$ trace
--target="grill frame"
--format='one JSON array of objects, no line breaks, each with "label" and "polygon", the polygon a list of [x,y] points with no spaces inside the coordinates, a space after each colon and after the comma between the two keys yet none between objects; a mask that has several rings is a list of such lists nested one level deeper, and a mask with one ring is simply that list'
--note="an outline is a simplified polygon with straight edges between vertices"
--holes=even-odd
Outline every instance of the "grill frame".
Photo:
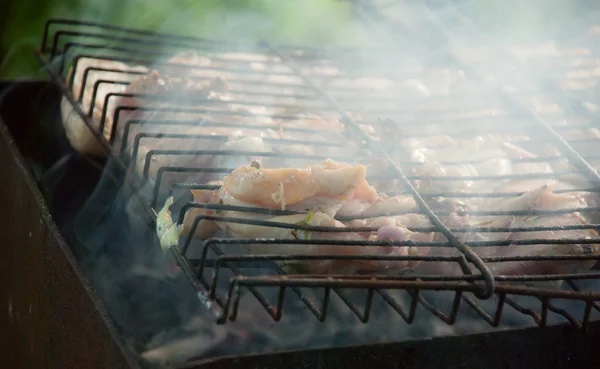
[{"label": "grill frame", "polygon": [[[454,289],[460,291],[456,293],[453,311],[449,314],[445,314],[431,305],[419,301],[419,303],[448,324],[452,324],[456,316],[460,301],[464,301],[493,326],[497,326],[502,308],[506,302],[505,294],[523,294],[540,297],[542,304],[541,313],[533,312],[529,313],[540,326],[545,326],[548,309],[553,310],[552,305],[547,301],[552,298],[574,298],[581,299],[587,302],[586,310],[580,325],[584,329],[588,324],[592,307],[600,312],[600,306],[594,302],[600,300],[600,294],[589,294],[585,293],[526,288],[497,284],[508,280],[495,278],[488,269],[483,259],[474,254],[470,247],[459,241],[447,227],[443,225],[434,212],[428,206],[398,165],[392,163],[392,167],[400,174],[398,178],[404,186],[417,201],[426,215],[431,219],[434,226],[439,228],[461,252],[461,256],[451,258],[462,266],[471,261],[483,274],[485,288],[480,285],[475,284],[465,287],[464,281],[470,282],[483,279],[472,276],[464,278],[463,281],[449,281],[445,277],[431,278],[431,282],[421,282],[414,281],[415,277],[398,276],[394,282],[387,279],[377,285],[373,282],[367,283],[359,278],[355,281],[344,281],[328,276],[334,281],[325,281],[321,278],[315,276],[307,277],[303,276],[296,278],[292,284],[289,278],[274,281],[272,277],[256,278],[241,277],[231,283],[226,299],[222,304],[224,308],[220,311],[215,307],[219,304],[214,290],[208,282],[204,283],[190,266],[190,260],[185,255],[186,245],[181,253],[173,247],[172,251],[173,255],[183,270],[190,279],[197,292],[206,298],[206,305],[215,315],[218,323],[224,323],[228,317],[227,310],[229,306],[238,307],[233,292],[240,284],[249,287],[264,285],[277,285],[291,288],[296,286],[319,287],[324,288],[328,291],[336,287],[349,287],[358,285],[369,290],[369,296],[379,286],[409,290],[425,290]],[[324,99],[338,112],[345,122],[356,129],[358,125],[337,100],[325,92],[303,73],[300,67],[286,55],[273,46],[262,44],[288,65],[307,85]],[[77,106],[76,101],[72,98],[66,81],[49,66],[48,60],[41,55],[50,48],[47,46],[50,22],[48,22],[39,55],[42,62],[63,94],[65,94],[89,127],[94,128],[88,116]],[[571,160],[582,165],[583,169],[600,182],[597,172],[550,126],[544,121],[536,118],[537,122],[572,156]],[[484,299],[488,298],[494,293],[501,296],[494,318],[482,310],[473,299],[463,295],[466,291],[471,292]],[[273,260],[275,256],[267,255],[245,258],[248,260],[260,258]],[[211,244],[224,241],[216,239],[204,244],[204,254]],[[56,54],[59,44],[55,41],[51,49],[51,55]],[[281,309],[271,307],[263,305],[268,312],[276,311],[280,313]],[[522,113],[531,116],[532,111],[521,106]],[[256,240],[236,240],[236,243],[252,242],[257,244]],[[370,297],[368,297],[364,310],[369,311]],[[349,305],[350,309],[356,313],[361,309]],[[316,314],[318,319],[324,319],[326,313]],[[385,245],[406,245],[406,243],[385,243]],[[132,30],[116,27],[118,31],[128,32]],[[577,320],[571,316],[566,318],[574,324]],[[180,37],[171,35],[160,35],[157,37]],[[406,316],[414,316],[414,308]],[[61,61],[59,69],[64,69],[65,64]],[[97,137],[104,141],[102,136],[96,131]],[[371,140],[369,147],[377,147]],[[276,321],[279,316],[271,314]],[[367,136],[362,136],[367,141],[371,139]],[[149,214],[151,219],[155,219],[154,214]],[[220,263],[226,263],[225,259],[221,258]],[[310,244],[319,243],[311,239]],[[359,316],[359,320],[365,320],[364,317]],[[204,258],[199,262],[204,265]],[[196,204],[190,207],[201,207]],[[415,259],[410,257],[400,259]],[[125,170],[125,163],[121,164]],[[444,258],[437,258],[438,262]],[[105,111],[102,116],[107,116]],[[236,207],[236,211],[242,210]],[[145,32],[133,30],[134,32]]]},{"label": "grill frame", "polygon": [[[19,224],[39,224],[36,215],[40,213],[44,222],[40,227],[47,236],[44,241],[28,237],[26,229],[21,233],[24,241],[8,243],[22,259],[22,263],[11,263],[5,268],[0,289],[18,284],[7,282],[16,277],[21,287],[13,297],[14,307],[25,306],[31,297],[29,291],[43,291],[51,294],[40,300],[44,309],[35,311],[31,316],[21,315],[21,319],[4,325],[11,328],[3,331],[6,343],[0,347],[0,362],[2,367],[29,368],[34,359],[39,367],[83,368],[104,368],[108,364],[114,368],[139,369],[134,353],[128,359],[122,354],[128,350],[119,337],[106,332],[115,331],[111,319],[99,307],[102,303],[92,287],[78,271],[78,261],[69,250],[73,247],[59,234],[46,200],[29,173],[24,158],[36,152],[40,155],[46,154],[46,148],[31,145],[31,132],[41,125],[40,107],[37,103],[41,95],[54,95],[55,104],[62,95],[53,83],[45,81],[17,81],[0,84],[3,98],[0,102],[0,151],[8,153],[0,158],[0,169],[9,171],[5,178],[16,181],[16,189],[23,189],[24,196],[9,196],[9,211],[2,213],[19,220]],[[406,367],[427,369],[455,365],[471,368],[492,364],[500,368],[518,368],[523,366],[523,357],[531,367],[563,368],[570,365],[590,369],[598,367],[598,357],[594,355],[600,321],[591,321],[585,335],[566,324],[553,325],[543,329],[527,328],[477,334],[435,338],[413,342],[375,344],[324,350],[304,351],[198,360],[176,366],[182,369],[258,368],[273,369],[285,366],[296,368],[316,367],[337,368],[370,368],[374,366],[393,369]],[[57,327],[45,330],[46,338],[32,334],[29,329],[40,325],[38,312],[43,311],[45,327]],[[30,280],[31,273],[19,274],[28,271],[40,270],[40,262],[47,267],[48,274],[41,280]],[[10,222],[0,222],[0,236],[15,237],[15,229],[6,227]],[[35,347],[43,347],[43,355],[34,357],[28,353],[32,340]],[[45,256],[23,255],[31,247],[38,251],[46,251]],[[75,321],[71,310],[63,308],[68,304],[85,318]],[[24,223],[18,212],[26,209],[35,210],[27,212],[31,220]],[[6,180],[0,186],[5,194],[14,194],[9,188]],[[91,331],[90,340],[82,339],[82,331]],[[74,298],[72,292],[81,292],[82,299]],[[530,355],[535,351],[548,353],[545,355]],[[53,288],[62,286],[63,281],[70,288]],[[2,314],[0,321],[4,322],[8,315]],[[24,207],[24,203],[34,204],[32,208]]]}]

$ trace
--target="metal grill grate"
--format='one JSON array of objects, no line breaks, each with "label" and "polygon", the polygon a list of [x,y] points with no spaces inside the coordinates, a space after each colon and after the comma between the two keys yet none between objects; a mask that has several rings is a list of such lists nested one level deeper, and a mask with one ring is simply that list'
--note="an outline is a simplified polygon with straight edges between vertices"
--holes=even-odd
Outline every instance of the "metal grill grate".
[{"label": "metal grill grate", "polygon": [[[146,32],[88,22],[50,20],[47,25],[39,55],[42,62],[83,121],[92,129],[105,150],[112,150],[124,170],[133,172],[136,190],[151,183],[150,207],[158,209],[166,197],[193,189],[217,189],[204,183],[180,183],[164,178],[173,173],[198,173],[224,175],[234,169],[230,167],[165,166],[151,169],[158,156],[219,156],[287,157],[312,163],[328,158],[354,163],[363,161],[369,151],[388,161],[392,175],[373,177],[369,180],[397,180],[402,188],[393,194],[412,196],[434,227],[410,229],[415,232],[438,232],[447,238],[444,242],[393,242],[309,240],[237,239],[215,238],[206,240],[194,255],[192,241],[196,229],[202,219],[337,233],[339,229],[280,224],[257,219],[199,216],[180,248],[172,248],[174,257],[193,285],[199,297],[220,323],[236,319],[242,289],[248,290],[276,321],[281,319],[284,299],[289,290],[321,321],[325,320],[332,291],[339,296],[362,322],[368,322],[374,296],[379,296],[409,324],[414,320],[417,307],[421,306],[448,324],[453,323],[463,302],[492,326],[499,326],[505,304],[533,318],[538,325],[546,325],[548,311],[561,315],[575,326],[586,327],[593,309],[600,311],[600,293],[580,290],[575,280],[600,278],[597,272],[574,274],[501,276],[492,274],[488,264],[513,261],[598,260],[596,256],[557,256],[479,257],[472,248],[495,245],[594,244],[598,239],[577,239],[461,242],[455,234],[478,230],[448,227],[438,218],[450,213],[432,210],[427,200],[440,197],[502,197],[517,196],[523,193],[475,193],[419,192],[414,185],[415,181],[432,179],[441,181],[551,178],[572,174],[583,174],[591,181],[592,187],[564,190],[598,192],[600,179],[592,164],[598,155],[580,155],[575,148],[590,141],[588,137],[577,137],[589,124],[553,126],[513,98],[500,93],[492,84],[475,79],[462,85],[466,92],[426,97],[411,95],[407,89],[394,92],[370,91],[365,97],[364,88],[350,88],[347,79],[368,77],[365,66],[372,60],[363,60],[364,54],[354,50],[322,50],[281,47],[265,44],[245,45]],[[169,64],[199,75],[224,75],[239,106],[289,110],[297,107],[281,101],[291,97],[303,103],[302,110],[340,120],[344,129],[339,132],[296,129],[300,133],[320,133],[327,141],[307,142],[303,140],[273,139],[272,145],[306,145],[318,151],[321,146],[338,147],[337,154],[324,156],[266,152],[207,150],[183,150],[175,143],[165,149],[152,149],[142,154],[142,141],[153,139],[225,141],[225,135],[195,135],[162,131],[147,133],[134,132],[136,126],[194,127],[201,121],[204,126],[237,128],[272,129],[274,125],[256,124],[261,113],[230,111],[227,102],[188,97],[179,107],[119,106],[114,109],[112,130],[105,136],[109,102],[117,97],[154,99],[150,94],[105,93],[99,118],[93,114],[101,85],[128,85],[132,78],[146,73],[86,66],[81,89],[90,85],[85,79],[95,71],[119,73],[123,79],[98,79],[93,84],[92,103],[87,110],[80,107],[84,95],[73,90],[75,73],[68,77],[67,67],[77,71],[83,58],[87,57],[167,68],[166,59],[179,50],[194,50],[226,64],[206,67]],[[535,133],[531,140],[513,140],[531,149],[551,142],[563,155],[522,158],[519,162],[553,162],[567,159],[573,168],[566,172],[520,174],[511,176],[437,177],[412,175],[407,171],[420,165],[414,161],[391,158],[384,137],[368,135],[363,129],[367,124],[380,133],[385,122],[378,118],[390,118],[400,122],[403,136],[417,138],[435,134],[466,137],[487,132],[509,135]],[[379,246],[451,247],[461,251],[457,256],[357,256],[353,260],[419,260],[457,264],[464,273],[458,276],[421,275],[303,275],[286,273],[273,262],[296,260],[349,259],[339,255],[236,255],[228,250],[237,245],[253,246],[262,244],[361,245]],[[179,211],[179,223],[188,209],[207,208],[257,214],[287,215],[293,212],[187,202]],[[421,295],[426,290],[455,292],[451,312],[444,313]],[[591,207],[556,211],[469,211],[470,215],[533,215],[574,212],[598,212],[600,208]],[[399,71],[385,66],[369,71],[395,81],[430,72],[417,66]],[[148,118],[123,120],[120,114],[135,112],[197,115],[195,119]],[[580,319],[550,302],[557,299],[580,300],[586,304]],[[565,280],[570,290],[527,287],[508,282],[535,282]],[[597,224],[511,229],[510,232],[576,229],[599,229]],[[534,296],[540,299],[540,309],[536,311],[524,307],[515,300],[516,296]],[[387,290],[406,290],[411,298],[408,310],[400,305]],[[340,289],[355,288],[367,291],[363,304],[356,303]],[[248,61],[233,60],[232,55],[245,51],[259,58],[260,68]],[[447,55],[451,68],[462,69],[470,79],[473,73],[450,56],[450,49],[438,52]],[[241,269],[254,267],[258,261],[272,271],[254,276]],[[493,313],[485,310],[477,300],[498,296]],[[495,115],[460,116],[460,110],[494,110]],[[368,53],[373,60],[394,54],[394,50],[378,49]],[[269,113],[271,119],[283,121],[298,119],[294,114]],[[275,303],[258,289],[262,287],[275,288]],[[324,290],[320,303],[305,289]],[[234,276],[221,287],[224,270],[232,271]],[[344,228],[345,232],[373,231],[365,228]],[[485,232],[507,232],[506,228],[485,228]],[[124,125],[122,138],[115,135],[119,125]],[[473,163],[468,159],[459,162],[450,161],[443,164]],[[423,55],[423,49],[405,56]],[[528,91],[518,91],[516,95],[528,96]],[[398,108],[398,100],[410,109]],[[230,57],[213,55],[228,52]],[[478,272],[472,275],[469,264]]]}]

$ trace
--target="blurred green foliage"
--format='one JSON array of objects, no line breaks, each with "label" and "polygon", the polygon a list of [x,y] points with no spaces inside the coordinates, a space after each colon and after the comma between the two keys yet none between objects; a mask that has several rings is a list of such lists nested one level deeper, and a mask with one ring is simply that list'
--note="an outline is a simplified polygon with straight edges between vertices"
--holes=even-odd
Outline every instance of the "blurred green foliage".
[{"label": "blurred green foliage", "polygon": [[348,46],[364,43],[368,40],[366,32],[357,26],[352,19],[350,5],[346,2],[333,0],[124,0],[9,0],[9,10],[0,16],[1,37],[0,62],[0,78],[29,77],[42,76],[39,64],[33,53],[39,47],[45,21],[52,17],[92,20],[123,26],[217,39],[244,40],[264,40],[281,43],[314,46],[326,44]]},{"label": "blurred green foliage", "polygon": [[476,23],[479,28],[494,35],[494,39],[520,42],[539,42],[562,37],[570,30],[579,29],[587,24],[597,24],[600,20],[600,1],[596,0],[481,0],[477,1],[470,1],[461,6],[461,11]]},{"label": "blurred green foliage", "polygon": [[[352,17],[349,1],[337,0],[18,0],[5,0],[0,13],[0,78],[10,78],[24,76],[44,76],[33,53],[38,48],[45,21],[52,17],[58,17],[91,20],[130,27],[217,39],[240,40],[265,40],[279,43],[314,46],[332,45],[349,46],[363,45],[371,41],[366,30]],[[599,20],[600,0],[479,0],[471,1],[441,0],[438,11],[443,15],[445,7],[456,6],[466,15],[473,20],[482,31],[489,32],[498,40],[525,42],[538,42],[559,36],[567,30],[588,21],[595,22]],[[415,3],[423,0],[403,0]]]}]

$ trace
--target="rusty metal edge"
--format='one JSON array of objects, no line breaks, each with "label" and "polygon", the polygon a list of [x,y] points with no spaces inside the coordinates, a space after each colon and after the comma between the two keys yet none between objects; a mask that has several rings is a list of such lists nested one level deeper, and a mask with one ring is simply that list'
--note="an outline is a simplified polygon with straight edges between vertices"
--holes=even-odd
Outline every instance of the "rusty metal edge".
[{"label": "rusty metal edge", "polygon": [[13,156],[21,175],[25,177],[28,188],[40,210],[43,221],[51,235],[55,240],[71,268],[73,273],[81,284],[90,302],[94,309],[100,316],[110,335],[116,343],[123,357],[131,369],[141,369],[139,362],[135,353],[128,349],[117,333],[114,325],[104,305],[85,276],[79,264],[67,243],[60,233],[49,212],[48,208],[40,190],[36,185],[31,174],[25,165],[25,161],[18,148],[6,124],[0,115],[0,145],[5,145]]}]

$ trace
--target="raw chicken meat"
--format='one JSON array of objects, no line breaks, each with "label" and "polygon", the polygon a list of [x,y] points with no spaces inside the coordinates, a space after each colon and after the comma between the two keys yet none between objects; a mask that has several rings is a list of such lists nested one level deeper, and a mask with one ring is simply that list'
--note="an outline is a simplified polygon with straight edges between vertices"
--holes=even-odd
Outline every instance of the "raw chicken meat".
[{"label": "raw chicken meat", "polygon": [[[378,216],[379,211],[407,212],[416,210],[413,202],[407,206],[408,199],[382,197],[366,182],[366,167],[359,165],[353,166],[328,160],[321,164],[303,169],[292,168],[268,169],[246,166],[238,168],[224,178],[222,187],[211,194],[203,190],[194,193],[194,198],[202,201],[230,205],[303,212],[301,214],[277,216],[231,210],[189,210],[183,220],[183,229],[188,231],[197,214],[214,214],[224,218],[231,217],[259,219],[269,222],[272,226],[256,225],[219,221],[213,222],[221,229],[234,237],[243,238],[256,238],[357,240],[432,241],[434,236],[433,232],[412,232],[408,227],[420,227],[428,222],[417,214],[408,214],[391,217]],[[259,253],[360,255],[427,255],[428,247],[383,246],[377,247],[318,245],[282,245],[247,245],[250,252]],[[367,272],[387,271],[397,273],[416,267],[421,261],[382,261],[354,260],[330,261],[304,263],[311,272],[325,273],[356,271]],[[340,232],[330,232],[277,227],[276,223],[339,228]],[[344,223],[333,218],[351,201],[356,202],[351,211],[346,207],[347,213],[363,219],[351,220]],[[209,237],[213,228],[203,219],[207,231],[199,230],[194,236]],[[370,227],[371,231],[355,231],[346,227]]]},{"label": "raw chicken meat", "polygon": [[390,197],[380,192],[375,200],[355,196],[346,202],[337,212],[338,216],[346,218],[368,218],[386,215],[395,215],[415,212],[419,210],[417,203],[411,195],[402,195]]},{"label": "raw chicken meat", "polygon": [[[305,212],[309,209],[333,216],[342,207],[344,203],[356,196],[373,201],[377,198],[377,193],[365,180],[366,171],[364,166],[351,166],[329,160],[319,165],[302,169],[293,168],[275,169],[259,168],[258,164],[236,168],[232,173],[225,177],[219,190],[215,191],[203,190],[192,190],[195,199],[199,199],[203,202],[208,203],[235,206],[258,207],[263,209],[282,210]],[[194,219],[199,213],[229,217],[268,218],[272,215],[230,211],[219,211],[194,209],[187,212],[183,223],[185,229],[189,229]],[[236,223],[227,227],[237,227]]]},{"label": "raw chicken meat", "polygon": [[[110,60],[87,58],[80,58],[68,73],[67,80],[73,80],[71,87],[72,94],[75,101],[81,101],[80,107],[86,115],[91,109],[94,126],[108,141],[112,131],[112,115],[108,113],[109,117],[103,129],[99,128],[106,96],[110,93],[124,93],[128,84],[138,78],[142,74],[148,72],[148,68],[141,66],[129,66],[123,63]],[[62,121],[68,140],[77,151],[98,156],[103,156],[107,155],[92,132],[80,116],[76,113],[67,97],[62,97],[61,104]],[[115,81],[115,83],[99,83],[97,92],[94,101],[94,86],[101,80]],[[108,111],[114,111],[117,99],[109,99]],[[96,69],[104,69],[113,71],[101,71]]]},{"label": "raw chicken meat", "polygon": [[[502,137],[489,135],[477,137],[472,140],[456,140],[446,137],[446,145],[438,149],[423,149],[417,141],[410,142],[413,160],[424,163],[414,169],[414,175],[427,178],[413,181],[414,185],[422,192],[450,192],[459,193],[488,191],[497,186],[498,178],[489,179],[477,178],[483,176],[488,177],[495,176],[499,178],[514,174],[547,173],[552,173],[552,168],[549,164],[541,162],[522,162],[521,159],[532,159],[536,156],[510,142],[504,141]],[[443,177],[458,177],[455,179],[447,179]],[[465,163],[465,158],[471,159]]]},{"label": "raw chicken meat", "polygon": [[[536,145],[526,137],[510,137],[499,135],[488,135],[465,139],[459,139],[442,135],[423,138],[402,138],[399,143],[405,147],[412,165],[403,167],[414,187],[423,195],[425,201],[447,227],[463,229],[454,233],[464,242],[505,242],[538,239],[544,240],[559,239],[593,239],[599,237],[593,228],[569,230],[517,232],[518,227],[561,227],[571,225],[586,225],[590,222],[597,223],[600,218],[597,212],[586,210],[598,206],[598,193],[591,189],[596,187],[592,181],[579,172],[565,159],[543,161],[539,156],[563,157],[557,149],[547,144]],[[593,244],[578,244],[575,240],[573,244],[552,244],[473,247],[474,252],[481,257],[551,255],[584,255],[599,256],[600,246]],[[509,275],[577,273],[591,268],[597,261],[536,261],[489,263],[491,270],[497,274]],[[463,274],[458,264],[426,262],[417,266],[416,273],[454,275]],[[387,181],[379,179],[371,182],[379,191],[405,191],[398,181],[391,178]],[[449,256],[459,256],[459,251],[452,247],[431,247],[430,255]],[[390,171],[386,162],[373,161],[370,167],[379,175]],[[518,215],[518,211],[535,211],[544,210],[562,210],[558,214]],[[574,133],[574,137],[595,136],[594,131]],[[436,233],[435,241],[447,242],[446,238],[440,233]],[[485,228],[503,228],[506,230],[485,232]],[[505,212],[501,215],[482,215],[486,213]],[[406,161],[406,157],[398,157],[398,161]]]},{"label": "raw chicken meat", "polygon": [[[233,237],[242,238],[253,238],[298,239],[310,240],[377,241],[431,241],[433,236],[409,231],[404,225],[384,225],[372,232],[344,232],[346,226],[325,213],[318,212],[314,213],[273,217],[266,219],[272,226],[260,226],[243,224],[237,225],[230,223],[225,228]],[[330,245],[308,244],[293,245],[279,244],[258,244],[244,245],[250,252],[255,254],[306,255],[393,256],[423,255],[427,253],[428,248],[422,248],[399,246],[374,246]],[[406,261],[374,260],[333,260],[303,261],[302,264],[312,273],[331,273],[382,272],[399,273],[412,269],[421,263],[415,259]],[[302,230],[276,227],[280,223],[289,224],[299,224],[312,227],[329,227],[338,228],[340,232],[321,232],[309,230]]]},{"label": "raw chicken meat", "polygon": [[[110,91],[136,95],[113,98],[105,116],[105,137],[112,141],[113,150],[130,162],[130,176],[144,179],[143,193],[148,197],[155,194],[155,187],[159,185],[158,194],[161,200],[174,182],[203,183],[220,179],[231,169],[256,160],[270,167],[300,167],[314,164],[326,157],[338,158],[359,156],[360,147],[344,138],[345,127],[339,119],[298,113],[306,110],[293,98],[282,96],[281,99],[291,101],[299,110],[292,115],[282,115],[286,105],[278,105],[280,98],[268,97],[267,101],[260,101],[260,95],[232,93],[228,82],[222,77],[228,74],[216,68],[241,63],[231,55],[226,55],[231,61],[218,57],[214,60],[191,53],[181,53],[168,60],[163,69],[165,74],[154,70],[117,86],[120,90]],[[104,101],[100,95],[93,108],[102,111]],[[256,58],[261,55],[239,55],[238,59],[243,60]],[[128,107],[115,116],[117,106]],[[93,86],[86,86],[87,96],[91,96]],[[100,125],[101,116],[94,116],[93,121]],[[282,73],[281,68],[276,68],[269,73]],[[83,106],[86,110],[91,102],[84,100]],[[90,143],[73,143],[76,148]],[[100,67],[104,61],[93,61]],[[183,172],[176,168],[190,168]],[[272,95],[279,96],[281,90]]]},{"label": "raw chicken meat", "polygon": [[[328,138],[316,132],[304,133],[295,130],[311,130],[311,126],[318,122],[328,123],[326,121],[313,118],[294,120],[281,125],[277,130],[269,128],[258,129],[246,128],[230,128],[207,125],[189,127],[186,134],[173,137],[147,138],[140,140],[139,149],[132,150],[133,164],[129,167],[140,177],[144,177],[154,189],[158,171],[174,167],[192,168],[185,172],[163,172],[160,185],[161,193],[165,192],[173,182],[202,183],[223,178],[227,171],[255,160],[268,167],[300,167],[321,161],[323,157],[345,156],[354,152],[358,152],[358,148],[351,145],[336,145],[334,140],[330,145],[318,146],[319,152],[313,152],[317,144]],[[313,146],[297,142],[305,136],[308,143],[313,141]],[[213,168],[224,168],[217,173]],[[166,128],[163,134],[171,132]],[[312,139],[311,135],[320,137]]]},{"label": "raw chicken meat", "polygon": [[[182,235],[185,236],[189,235],[193,228],[196,219],[200,216],[209,216],[213,214],[212,210],[201,208],[192,208],[187,211],[185,221],[183,222]],[[201,239],[206,239],[214,235],[219,229],[219,228],[213,220],[203,219],[198,222],[194,231],[194,237]],[[212,190],[204,190],[192,190],[191,192],[193,196],[193,202],[199,204],[214,204],[218,203],[218,199],[216,197],[217,193]],[[221,181],[207,182],[207,186],[220,186],[224,183]]]},{"label": "raw chicken meat", "polygon": [[[204,215],[255,219],[278,223],[333,227],[339,232],[260,226],[222,221],[201,220],[192,236],[205,240],[220,231],[239,238],[266,237],[293,239],[447,241],[442,234],[419,230],[433,227],[427,217],[419,213],[418,203],[406,191],[386,161],[372,157],[371,147],[365,148],[361,139],[347,139],[352,130],[324,103],[306,95],[306,83],[277,57],[250,53],[200,55],[190,52],[178,54],[156,69],[103,60],[81,59],[73,74],[73,96],[80,99],[84,112],[92,111],[92,121],[112,143],[114,150],[129,162],[131,175],[145,178],[147,188],[154,189],[160,176],[160,196],[178,181],[220,186],[219,190],[193,190],[194,202],[293,211],[301,214],[284,215],[192,208],[182,221],[182,235],[189,235],[195,218]],[[405,129],[390,120],[379,120],[380,111],[364,102],[350,114],[375,144],[401,166],[414,185],[447,227],[484,228],[476,232],[456,232],[464,242],[573,238],[590,239],[598,236],[593,229],[517,232],[516,227],[582,225],[597,222],[598,214],[586,211],[536,215],[482,215],[477,212],[587,208],[599,205],[595,185],[575,169],[553,145],[525,130],[521,136],[481,134],[475,137],[447,136],[448,124],[414,125]],[[390,97],[417,92],[420,96],[445,95],[452,89],[465,87],[462,71],[439,70],[426,81],[377,78],[351,79],[333,65],[320,65],[303,69],[337,96],[348,89]],[[429,247],[373,246],[282,245],[247,245],[253,253],[298,253],[356,255],[427,255]],[[457,267],[414,261],[324,261],[304,263],[312,273],[360,271],[369,272],[417,270],[448,274],[462,273]],[[483,257],[568,254],[599,255],[599,245],[575,244],[474,247],[476,253]],[[595,263],[586,261],[566,262],[491,262],[492,271],[501,274],[549,274],[585,271]],[[99,155],[105,155],[83,123],[75,117],[68,101],[63,100],[62,111],[68,138],[78,151]],[[480,118],[494,116],[509,120],[507,110],[484,107],[454,114],[450,105],[434,113],[446,119],[467,119],[474,128]],[[557,124],[585,155],[595,156],[594,146],[585,141],[591,137],[600,138],[599,131],[580,125],[570,130],[566,120]],[[529,101],[540,114],[567,116],[557,103],[537,97]],[[135,94],[111,99],[103,123],[101,113],[107,93]],[[118,80],[114,85],[102,84],[93,102],[93,84],[100,79]],[[458,255],[453,248],[433,247],[430,254]],[[91,71],[84,86],[83,71],[89,66],[116,70],[112,72]],[[115,115],[117,105],[130,107]],[[496,227],[507,228],[501,232],[484,231]],[[191,169],[178,172],[178,166]],[[392,101],[387,108],[396,109]],[[317,110],[318,115],[304,113]]]},{"label": "raw chicken meat", "polygon": [[[469,228],[506,228],[506,232],[465,232],[457,233],[463,242],[486,241],[504,241],[568,239],[591,239],[599,237],[594,228],[571,230],[517,231],[512,229],[522,227],[558,227],[570,225],[585,225],[590,224],[578,212],[567,212],[556,214],[512,215],[490,216],[471,216],[463,225]],[[549,186],[543,185],[516,198],[491,201],[482,207],[495,211],[517,212],[524,210],[567,210],[575,208],[584,208],[588,206],[584,197],[577,193],[563,194],[553,193]],[[600,244],[560,244],[521,245],[476,247],[472,249],[481,257],[576,255],[585,255],[596,256],[600,255]],[[492,272],[499,275],[513,275],[534,274],[538,275],[582,272],[592,267],[597,261],[536,261],[502,262],[488,264]],[[462,273],[457,265],[426,263],[419,272],[434,272],[449,275],[456,275]],[[431,255],[458,255],[457,251],[450,248],[432,248]]]},{"label": "raw chicken meat", "polygon": [[323,212],[333,216],[342,206],[346,202],[354,198],[367,202],[374,202],[377,198],[377,191],[366,182],[366,168],[361,165],[352,166],[327,160],[321,164],[304,169],[292,168],[273,169],[259,168],[252,166],[245,166],[237,168],[229,175],[224,178],[222,190],[220,197],[226,204],[233,202],[241,202],[270,209],[301,211],[311,208],[315,211]]},{"label": "raw chicken meat", "polygon": [[[193,52],[184,52],[175,55],[154,70],[141,66],[130,66],[109,60],[82,58],[77,66],[74,77],[73,92],[75,98],[83,91],[81,106],[86,113],[93,104],[93,124],[98,127],[102,124],[105,138],[111,141],[116,152],[121,152],[125,123],[131,119],[161,121],[192,121],[201,122],[209,120],[226,121],[249,124],[270,124],[277,130],[281,123],[296,119],[304,119],[301,113],[317,109],[323,109],[322,101],[294,97],[305,94],[304,82],[276,57],[245,53],[217,54],[210,56],[201,56]],[[100,156],[106,155],[90,135],[83,135],[89,130],[81,120],[74,122],[73,110],[68,101],[63,99],[62,113],[66,130],[72,145],[78,150]],[[149,130],[148,125],[130,125],[125,146],[131,146],[136,133],[143,132],[164,133],[165,129],[171,133],[188,133],[189,127],[166,123],[154,126]],[[107,107],[104,122],[100,123],[106,95],[110,93],[135,94],[136,96],[113,96]],[[320,130],[341,131],[342,125],[339,121],[334,124],[312,125]],[[115,84],[101,83],[95,101],[91,101],[95,82],[100,79],[115,80]],[[83,73],[89,67],[110,69],[116,72],[91,71],[84,85]],[[117,105],[130,108],[119,111],[117,122],[113,122]],[[308,137],[294,137],[298,139],[314,139],[317,135],[309,133]],[[334,112],[324,119],[337,118],[338,113]],[[262,86],[270,83],[268,91],[261,91]],[[280,115],[286,119],[271,118]],[[245,66],[249,71],[242,71]]]}]

